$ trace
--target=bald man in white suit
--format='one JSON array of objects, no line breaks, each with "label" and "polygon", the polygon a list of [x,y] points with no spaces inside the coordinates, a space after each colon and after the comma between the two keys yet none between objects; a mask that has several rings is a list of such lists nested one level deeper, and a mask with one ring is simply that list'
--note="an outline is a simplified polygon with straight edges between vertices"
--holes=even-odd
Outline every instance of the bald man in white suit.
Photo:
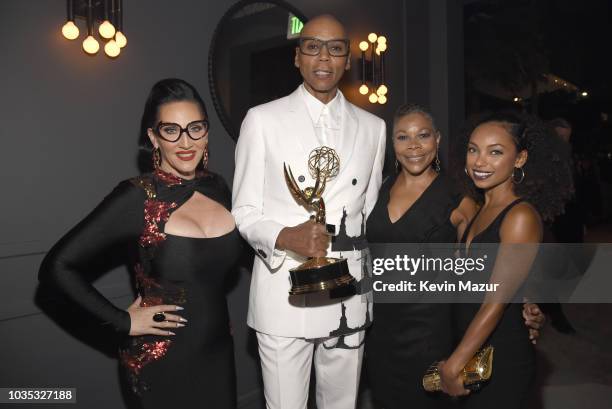
[{"label": "bald man in white suit", "polygon": [[[257,334],[267,409],[306,409],[312,361],[315,365],[318,409],[353,409],[356,405],[365,329],[372,321],[372,306],[363,279],[367,277],[367,259],[369,255],[365,238],[365,221],[375,202],[381,184],[386,135],[384,121],[348,102],[337,88],[345,70],[350,68],[349,44],[344,27],[333,16],[323,15],[310,20],[303,28],[295,60],[304,81],[291,95],[250,109],[242,125],[235,155],[236,163],[233,188],[233,213],[239,230],[256,252],[250,290],[248,324]],[[311,256],[347,257],[350,274],[357,279],[356,295],[334,298],[327,293],[289,296],[289,271]],[[339,174],[327,183],[323,196],[326,206],[328,228],[309,220],[310,212],[294,200],[284,179],[283,163],[289,164],[301,189],[315,185],[307,164],[310,151],[322,146],[334,148],[340,160]]]}]

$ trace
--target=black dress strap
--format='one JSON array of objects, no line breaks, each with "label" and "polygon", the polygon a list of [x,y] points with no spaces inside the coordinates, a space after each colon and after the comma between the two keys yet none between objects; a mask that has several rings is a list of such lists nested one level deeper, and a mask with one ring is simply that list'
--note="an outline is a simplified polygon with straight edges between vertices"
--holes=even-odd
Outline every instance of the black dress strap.
[{"label": "black dress strap", "polygon": [[498,216],[499,217],[501,216],[502,219],[514,206],[524,201],[524,198],[520,197],[519,197],[512,202],[503,209]]},{"label": "black dress strap", "polygon": [[473,218],[471,219],[466,228],[461,239],[460,243],[466,243],[467,237],[471,229],[474,222],[481,211],[482,209],[482,205],[477,211]]},{"label": "black dress strap", "polygon": [[[505,207],[494,219],[489,225],[478,234],[472,238],[472,243],[478,235],[481,239],[485,233],[492,230],[496,230],[496,237],[495,242],[499,242],[499,227],[508,212],[515,206],[520,203],[524,201],[524,198],[517,198]],[[474,222],[482,209],[482,206],[476,214],[472,219],[465,230],[462,238],[460,243],[466,243],[468,235],[472,228]],[[485,240],[485,242],[490,242],[490,240]]]},{"label": "black dress strap", "polygon": [[520,203],[524,201],[524,199],[522,198],[517,198],[508,205],[498,214],[494,220],[489,226],[487,229],[492,227],[494,226],[498,229],[505,217],[508,212],[515,206]]}]

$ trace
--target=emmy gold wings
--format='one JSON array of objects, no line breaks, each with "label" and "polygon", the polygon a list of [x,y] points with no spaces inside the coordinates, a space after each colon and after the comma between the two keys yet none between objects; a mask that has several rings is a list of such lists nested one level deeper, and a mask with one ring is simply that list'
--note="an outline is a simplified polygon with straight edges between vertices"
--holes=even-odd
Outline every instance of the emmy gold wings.
[{"label": "emmy gold wings", "polygon": [[295,200],[304,204],[305,205],[311,205],[314,199],[320,198],[325,188],[326,180],[319,177],[317,172],[317,178],[314,187],[308,187],[303,190],[300,189],[296,182],[289,165],[284,164],[284,173],[286,182],[291,193]]},{"label": "emmy gold wings", "polygon": [[314,187],[308,187],[304,189],[303,193],[306,199],[306,204],[311,205],[317,200],[321,200],[321,196],[325,188],[326,183],[326,179],[321,179],[319,170],[317,172],[316,181]]},{"label": "emmy gold wings", "polygon": [[296,182],[291,170],[290,166],[289,166],[284,163],[284,174],[287,185],[291,193],[295,200],[299,202],[304,201],[302,202],[308,203],[309,201],[305,194],[299,187]]}]

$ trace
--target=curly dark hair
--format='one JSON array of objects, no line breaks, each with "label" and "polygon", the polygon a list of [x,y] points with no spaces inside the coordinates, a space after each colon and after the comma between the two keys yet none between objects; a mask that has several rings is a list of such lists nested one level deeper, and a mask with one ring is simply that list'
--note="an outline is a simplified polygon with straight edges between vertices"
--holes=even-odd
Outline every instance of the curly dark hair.
[{"label": "curly dark hair", "polygon": [[565,203],[572,197],[574,191],[572,165],[569,146],[555,134],[554,129],[549,125],[529,114],[509,111],[484,114],[469,122],[459,137],[455,138],[451,151],[450,166],[451,174],[456,180],[465,194],[482,204],[484,197],[482,191],[476,187],[465,171],[467,146],[472,133],[479,125],[490,122],[497,122],[503,124],[515,142],[518,151],[527,150],[528,158],[523,168],[525,176],[523,182],[514,184],[514,193],[518,196],[524,198],[538,210],[543,220],[550,221],[556,216],[564,212]]}]

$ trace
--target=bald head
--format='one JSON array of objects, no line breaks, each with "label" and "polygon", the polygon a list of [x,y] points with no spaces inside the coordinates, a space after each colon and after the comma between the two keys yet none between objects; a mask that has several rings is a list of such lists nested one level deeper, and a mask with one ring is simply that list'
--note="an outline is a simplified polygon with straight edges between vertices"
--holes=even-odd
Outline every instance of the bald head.
[{"label": "bald head", "polygon": [[303,78],[306,90],[325,104],[332,100],[336,94],[338,88],[338,84],[342,77],[344,72],[350,68],[350,46],[344,26],[334,17],[326,14],[314,17],[305,24],[301,32],[300,45],[296,47],[295,66],[298,67]]},{"label": "bald head", "polygon": [[314,37],[324,39],[342,39],[347,38],[346,30],[337,18],[329,14],[324,14],[322,15],[316,16],[308,21],[303,28],[300,35],[303,37]]}]

